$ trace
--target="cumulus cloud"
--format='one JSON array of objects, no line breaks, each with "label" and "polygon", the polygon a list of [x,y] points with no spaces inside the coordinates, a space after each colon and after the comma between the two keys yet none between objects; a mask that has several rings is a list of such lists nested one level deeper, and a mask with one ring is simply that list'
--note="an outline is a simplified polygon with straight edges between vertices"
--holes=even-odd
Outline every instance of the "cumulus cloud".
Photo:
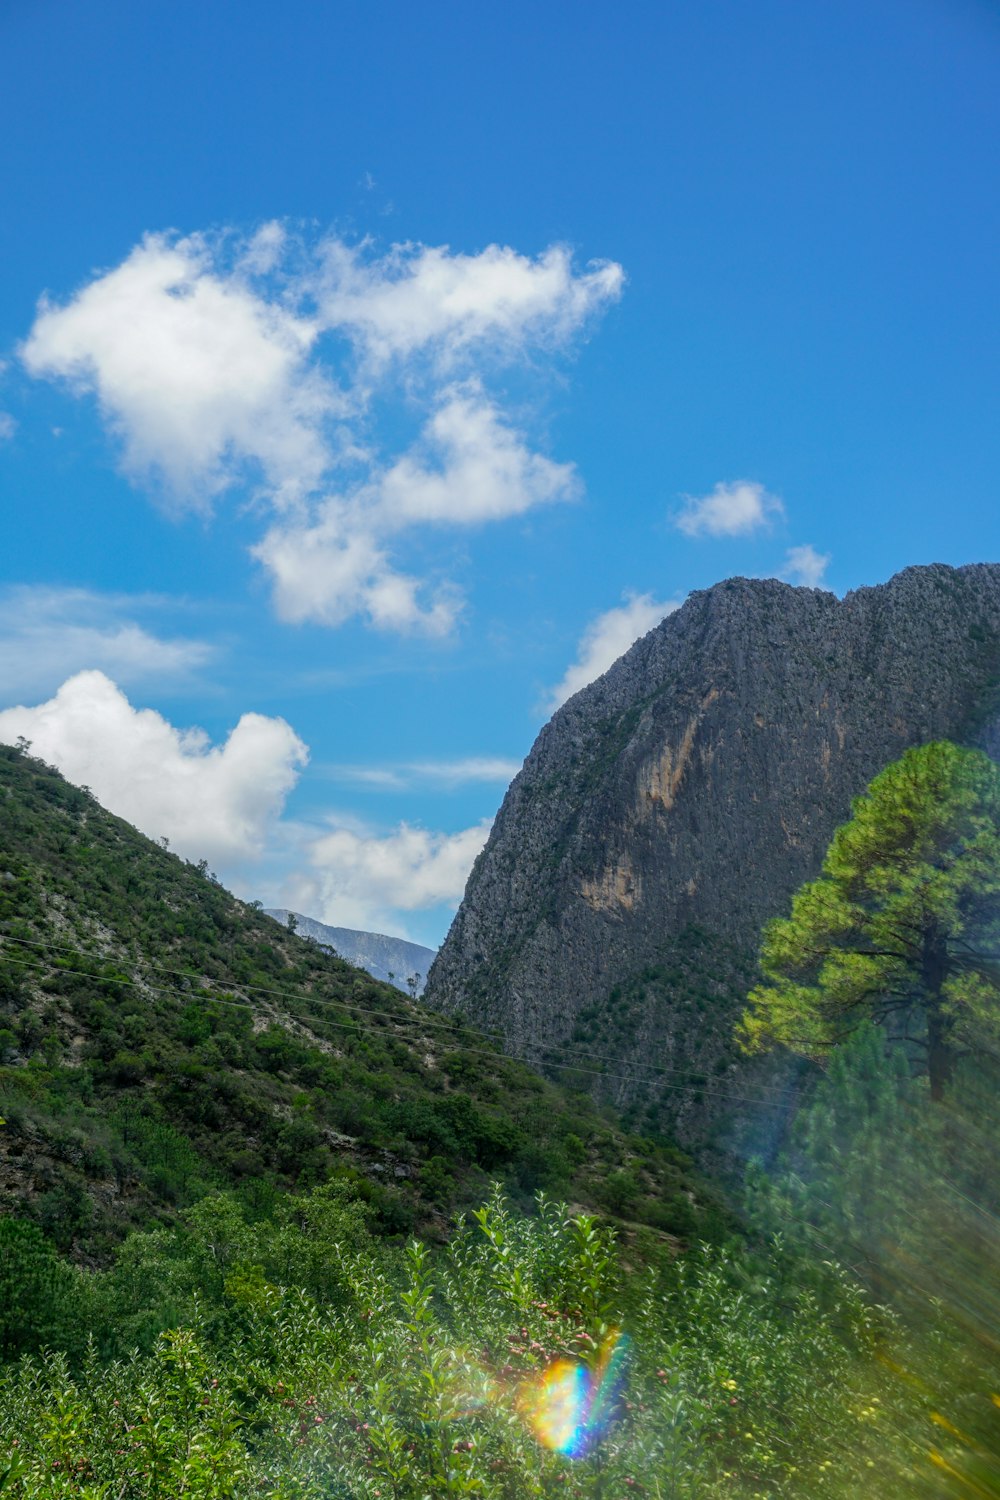
[{"label": "cumulus cloud", "polygon": [[388,550],[394,536],[417,525],[474,525],[518,515],[536,505],[573,498],[580,489],[574,468],[532,452],[519,433],[506,424],[497,408],[476,385],[448,390],[414,446],[383,472],[374,474],[350,496],[331,497],[314,507],[310,522],[278,521],[254,548],[254,555],[271,571],[275,604],[279,617],[295,624],[310,620],[334,626],[359,614],[376,628],[441,636],[450,632],[462,606],[457,589],[446,583],[436,586],[395,569]]},{"label": "cumulus cloud", "polygon": [[399,929],[399,914],[443,906],[456,907],[461,898],[471,867],[488,836],[492,820],[486,820],[453,834],[432,831],[402,823],[389,834],[367,833],[338,827],[313,840],[307,854],[312,869],[285,888],[301,910],[328,923],[370,930]]},{"label": "cumulus cloud", "polygon": [[476,346],[490,345],[491,353],[510,358],[531,344],[553,345],[567,341],[590,316],[620,295],[625,279],[621,266],[611,262],[597,262],[581,273],[575,269],[568,249],[555,245],[533,260],[506,246],[491,245],[474,256],[452,252],[449,248],[409,244],[393,246],[386,256],[371,258],[367,246],[354,247],[334,238],[323,246],[318,302],[328,324],[348,331],[369,358],[379,362],[411,357],[418,351],[430,351],[448,368]]},{"label": "cumulus cloud", "polygon": [[396,245],[380,256],[370,242],[352,245],[332,235],[310,243],[272,222],[249,237],[150,234],[116,267],[98,274],[62,306],[44,299],[20,354],[28,372],[94,395],[133,481],[155,480],[180,503],[207,511],[221,492],[239,482],[251,484],[255,501],[276,511],[252,553],[271,574],[277,611],[284,620],[339,624],[358,614],[377,628],[444,634],[461,612],[455,587],[416,577],[396,557],[415,527],[478,526],[521,514],[533,506],[572,498],[580,489],[574,467],[543,454],[486,383],[501,366],[526,362],[537,374],[539,353],[558,352],[622,291],[622,268],[603,261],[578,270],[565,247],[556,246],[533,258],[496,244],[472,255],[424,245]]},{"label": "cumulus cloud", "polygon": [[196,639],[164,638],[149,631],[133,617],[151,605],[149,599],[100,594],[84,589],[38,586],[12,586],[0,591],[0,701],[53,691],[69,675],[88,668],[100,669],[122,684],[185,679],[210,659],[214,650],[209,643]]},{"label": "cumulus cloud", "polygon": [[299,525],[278,524],[270,529],[252,551],[272,574],[275,606],[279,618],[290,623],[315,622],[336,627],[357,614],[377,629],[441,636],[450,632],[461,605],[457,592],[446,584],[433,591],[422,580],[395,570],[375,531],[375,516],[359,515],[356,506],[332,499],[320,508],[313,522]]},{"label": "cumulus cloud", "polygon": [[773,519],[784,514],[784,506],[780,499],[768,493],[760,483],[744,480],[717,484],[709,494],[701,497],[687,496],[683,507],[673,520],[676,527],[687,536],[744,536],[769,525]]},{"label": "cumulus cloud", "polygon": [[[58,767],[72,783],[89,786],[103,805],[155,839],[166,837],[174,851],[192,860],[207,859],[226,881],[249,898],[262,885],[272,904],[288,904],[324,920],[365,930],[402,931],[408,913],[457,907],[473,862],[489,834],[490,819],[453,833],[402,824],[387,833],[341,817],[324,826],[282,818],[285,802],[308,759],[307,748],[284,719],[245,712],[222,743],[213,744],[202,729],[178,729],[156,710],[136,708],[116,684],[100,671],[84,671],[70,678],[44,703],[0,710],[0,743],[31,742],[31,753]],[[485,757],[447,762],[422,762],[401,768],[405,776],[427,783],[501,779],[519,768],[512,762]]]},{"label": "cumulus cloud", "polygon": [[4,411],[0,411],[0,442],[8,441],[13,438],[17,428],[17,423],[15,418],[11,414]]},{"label": "cumulus cloud", "polygon": [[638,639],[679,606],[679,601],[657,602],[648,594],[628,594],[623,604],[596,617],[587,627],[579,643],[577,659],[567,670],[563,678],[547,697],[545,708],[552,713],[577,692],[601,675]]},{"label": "cumulus cloud", "polygon": [[66,681],[52,699],[33,707],[16,707],[0,712],[0,742],[15,743],[20,736],[32,742],[32,752],[55,766],[73,783],[89,785],[102,803],[152,837],[167,837],[178,852],[189,858],[225,863],[259,855],[309,752],[284,719],[245,713],[222,745],[214,745],[200,728],[178,730],[153,709],[135,709],[114,682],[100,671],[84,671]]},{"label": "cumulus cloud", "polygon": [[321,428],[343,405],[329,380],[308,357],[318,332],[315,322],[295,313],[278,298],[259,295],[241,265],[227,272],[215,266],[212,246],[200,235],[177,240],[151,234],[116,268],[97,276],[63,307],[44,299],[20,356],[31,375],[67,379],[76,391],[95,393],[105,418],[122,442],[124,467],[134,478],[157,474],[178,499],[203,508],[250,464],[258,468],[275,499],[283,502],[315,489],[330,459]]},{"label": "cumulus cloud", "polygon": [[821,584],[823,577],[831,559],[830,554],[820,554],[810,543],[790,548],[786,553],[785,564],[780,576],[791,583],[810,588],[818,588]]},{"label": "cumulus cloud", "polygon": [[425,427],[418,445],[389,468],[375,485],[373,500],[382,524],[394,528],[423,521],[469,525],[515,516],[538,504],[573,498],[580,488],[573,465],[556,463],[540,454],[531,452],[521,435],[504,422],[495,404],[485,399],[479,386],[449,390]]}]

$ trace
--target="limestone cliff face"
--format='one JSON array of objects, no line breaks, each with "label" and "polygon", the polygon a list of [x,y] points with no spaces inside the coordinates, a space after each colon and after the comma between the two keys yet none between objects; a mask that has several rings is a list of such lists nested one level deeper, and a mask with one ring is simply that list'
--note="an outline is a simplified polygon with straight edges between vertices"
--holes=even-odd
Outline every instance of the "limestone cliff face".
[{"label": "limestone cliff face", "polygon": [[764,921],[785,911],[792,891],[817,872],[832,832],[876,773],[910,746],[940,737],[975,739],[991,748],[1000,666],[1000,564],[960,568],[909,568],[882,586],[859,590],[843,598],[770,580],[733,579],[693,595],[599,679],[572,698],[546,725],[507,795],[488,843],[472,871],[461,907],[427,981],[428,1003],[501,1030],[511,1050],[537,1058],[565,1059],[599,1051],[606,1074],[600,1090],[622,1104],[659,1098],[676,1123],[700,1088],[709,1117],[713,1092],[756,1086],[729,1049],[731,1022]]}]

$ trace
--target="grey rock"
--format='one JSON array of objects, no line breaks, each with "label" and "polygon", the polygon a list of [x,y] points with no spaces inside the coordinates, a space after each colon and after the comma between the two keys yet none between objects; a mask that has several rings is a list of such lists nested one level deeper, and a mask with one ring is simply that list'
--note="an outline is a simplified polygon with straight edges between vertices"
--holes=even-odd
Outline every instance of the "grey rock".
[{"label": "grey rock", "polygon": [[910,567],[883,586],[859,589],[844,598],[771,580],[732,579],[696,593],[594,682],[570,699],[544,728],[509,791],[427,982],[426,1002],[500,1031],[510,1052],[563,1067],[563,1077],[696,1139],[741,1097],[750,1106],[776,1088],[774,1072],[738,1056],[730,1040],[765,920],[785,912],[794,889],[817,873],[830,837],[875,774],[910,746],[946,736],[1000,750],[1000,565]]}]

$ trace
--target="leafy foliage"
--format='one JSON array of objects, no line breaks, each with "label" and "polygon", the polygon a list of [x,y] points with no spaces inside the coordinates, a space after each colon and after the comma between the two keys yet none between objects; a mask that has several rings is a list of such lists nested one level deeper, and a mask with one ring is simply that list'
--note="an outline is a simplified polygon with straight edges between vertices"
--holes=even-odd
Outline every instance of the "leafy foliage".
[{"label": "leafy foliage", "polygon": [[[392,1496],[399,1500],[476,1495],[503,1500],[534,1496],[784,1497],[956,1496],[932,1456],[953,1467],[962,1462],[962,1440],[948,1429],[936,1367],[890,1314],[872,1305],[845,1273],[830,1266],[802,1266],[781,1249],[699,1248],[640,1273],[626,1270],[611,1227],[541,1198],[534,1217],[519,1215],[499,1193],[458,1224],[446,1248],[388,1246],[368,1234],[366,1209],[342,1192],[317,1188],[262,1235],[231,1196],[210,1197],[184,1215],[183,1225],[131,1236],[107,1272],[82,1273],[90,1343],[84,1350],[26,1355],[0,1373],[0,1481],[12,1497],[229,1500],[258,1494],[290,1500]],[[632,1338],[624,1382],[610,1393],[611,1422],[586,1456],[574,1460],[541,1442],[531,1418],[545,1374],[566,1365],[595,1369],[606,1341],[623,1328]]]},{"label": "leafy foliage", "polygon": [[[638,1186],[627,1213],[679,1234],[722,1222],[717,1198],[693,1178],[687,1160],[652,1142],[627,1138],[590,1103],[538,1078],[478,1032],[449,1023],[231,896],[200,866],[189,865],[104,811],[87,792],[17,749],[0,746],[0,1106],[5,1186],[38,1225],[76,1256],[104,1257],[128,1228],[171,1219],[215,1189],[232,1187],[260,1211],[286,1191],[303,1192],[334,1177],[354,1186],[372,1206],[383,1232],[443,1231],[442,1211],[476,1201],[495,1176],[525,1205],[540,1186],[596,1204],[607,1172],[630,1169]],[[675,1218],[661,1215],[662,1196],[684,1207]]]},{"label": "leafy foliage", "polygon": [[[932,1442],[912,1432],[912,1447],[923,1450],[931,1472],[900,1469],[894,1494],[905,1476],[916,1494],[1000,1495],[1000,1298],[1000,1201],[995,1166],[1000,1150],[1000,1056],[996,1046],[1000,1009],[1000,973],[994,951],[1000,923],[1000,772],[985,756],[943,742],[912,751],[877,777],[831,845],[821,878],[798,892],[790,920],[769,924],[761,962],[769,982],[753,992],[742,1032],[751,1046],[779,1040],[826,1061],[798,1113],[784,1151],[770,1173],[753,1166],[747,1178],[748,1216],[761,1234],[782,1233],[800,1269],[830,1258],[847,1263],[873,1296],[890,1303],[899,1327],[908,1329],[906,1352],[883,1356],[937,1432]],[[924,1025],[924,1056],[906,1026],[915,1019]]]},{"label": "leafy foliage", "polygon": [[905,1052],[870,1022],[836,1050],[825,1074],[797,1118],[785,1152],[770,1174],[754,1169],[746,1182],[750,1222],[764,1235],[779,1232],[800,1267],[832,1257],[849,1264],[876,1297],[891,1302],[901,1326],[911,1329],[909,1351],[897,1359],[896,1370],[922,1402],[938,1437],[926,1450],[936,1453],[937,1481],[929,1493],[951,1493],[942,1476],[950,1470],[955,1494],[1000,1494],[1000,1417],[996,1393],[1000,1384],[1000,1191],[995,1168],[1000,1150],[1000,1078],[996,1058],[986,1051],[961,1061],[942,1102],[931,1102],[926,1079],[913,1077]]},{"label": "leafy foliage", "polygon": [[926,1064],[935,1096],[940,1098],[956,1053],[983,1024],[996,1026],[1000,971],[995,955],[1000,935],[1000,771],[985,754],[941,741],[911,750],[877,776],[865,795],[855,800],[852,819],[835,833],[818,880],[805,884],[794,898],[790,918],[768,924],[760,959],[766,982],[753,989],[741,1030],[750,1051],[780,1043],[809,1056],[820,1057],[864,1018],[895,1019],[902,1034],[913,1019],[922,1023]]},{"label": "leafy foliage", "polygon": [[79,1337],[80,1318],[85,1309],[85,1280],[77,1269],[59,1258],[53,1246],[35,1225],[10,1218],[0,1218],[0,1359],[10,1359],[48,1344],[55,1344],[63,1348],[76,1347]]},{"label": "leafy foliage", "polygon": [[[676,1138],[703,1155],[731,1072],[740,1057],[732,1032],[744,1005],[755,967],[739,949],[717,935],[690,924],[662,941],[658,960],[611,988],[607,996],[585,1008],[578,1017],[568,1045],[554,1050],[551,1059],[558,1059],[556,1078],[573,1079],[572,1059],[579,1057],[579,1082],[613,1102],[633,1128]],[[665,1069],[651,1071],[649,1041],[653,1036],[669,1060]],[[594,1055],[608,1057],[608,1079],[593,1079]]]}]

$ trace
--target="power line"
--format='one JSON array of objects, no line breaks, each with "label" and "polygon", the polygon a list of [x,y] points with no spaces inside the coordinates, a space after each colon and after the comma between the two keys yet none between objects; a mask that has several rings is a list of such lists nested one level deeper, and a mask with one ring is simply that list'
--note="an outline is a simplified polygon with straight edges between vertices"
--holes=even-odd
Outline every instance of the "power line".
[{"label": "power line", "polygon": [[[361,1015],[384,1019],[426,1031],[436,1029],[481,1040],[490,1038],[490,1032],[430,1016],[414,1017],[409,1023],[396,1012],[379,1010],[325,997],[315,997],[287,990],[241,982],[235,986],[240,990],[303,1003],[316,1007],[330,1007]],[[535,1067],[553,1067],[574,1068],[600,1076],[628,1080],[633,1073],[612,1074],[602,1069],[589,1069],[579,1066],[575,1060],[561,1062],[508,1052],[498,1043],[496,1050],[480,1049],[480,1055],[511,1057]],[[705,1085],[690,1082],[688,1070],[638,1062],[632,1065],[632,1070],[662,1076],[680,1075],[689,1080],[682,1087],[697,1088]],[[51,951],[80,953],[74,945],[48,943],[0,934],[0,941]],[[570,1042],[568,1046],[576,1049],[576,1057],[596,1062],[621,1061],[615,1055],[606,1052],[581,1050],[578,1044]],[[192,975],[186,971],[175,969],[144,959],[145,966],[153,971],[191,981]],[[60,966],[61,972],[80,974],[104,983],[135,983],[130,980],[122,981]],[[781,1092],[764,1086],[760,1093],[780,1103],[786,1096]],[[150,985],[146,987],[165,993],[175,993],[163,987]],[[212,996],[213,1003],[236,1003]],[[357,1026],[351,1029],[369,1029],[372,1034],[378,1034],[376,1029]],[[477,1049],[466,1046],[462,1050],[475,1053]],[[767,1102],[764,1096],[748,1102]],[[403,1005],[412,1005],[404,996]],[[324,1022],[330,1026],[338,1023]]]},{"label": "power line", "polygon": [[[57,972],[92,979],[99,982],[150,990],[181,1000],[174,989],[134,979],[96,976],[85,970],[72,969],[59,965]],[[495,1061],[506,1059],[521,1062],[535,1069],[535,1061],[526,1055],[494,1049],[463,1047],[463,1054],[489,1057]],[[627,1081],[631,1075],[607,1072],[603,1069],[586,1068],[573,1061],[564,1063],[550,1062],[544,1066],[564,1068],[602,1078],[615,1078]],[[354,1022],[335,1022],[323,1017],[322,1024],[328,1027],[378,1036],[385,1036],[377,1028]],[[220,1005],[253,1012],[251,1003],[207,995],[192,995],[190,1000],[201,999],[212,1005]],[[747,1103],[764,1105],[774,1101],[762,1097],[742,1096],[725,1091],[711,1090],[713,1097],[725,1097]],[[10,958],[7,960],[25,968],[50,971],[56,966],[40,961]],[[703,1086],[689,1084],[664,1084],[663,1087],[680,1090]],[[307,1019],[290,1013],[288,1019],[301,1024]],[[413,1046],[420,1038],[405,1036],[401,1039]],[[415,1021],[408,1024],[415,1027],[420,1024]],[[401,1022],[404,1029],[408,1023]]]},{"label": "power line", "polygon": [[[22,967],[38,970],[46,970],[88,978],[103,984],[111,984],[149,990],[179,999],[175,988],[152,984],[145,980],[95,975],[86,970],[72,969],[63,965],[8,957],[7,961]],[[773,1094],[769,1097],[745,1095],[689,1083],[661,1083],[662,1090],[688,1091],[695,1088],[712,1097],[765,1107],[783,1100],[784,1096]],[[538,1064],[535,1059],[523,1054],[502,1051],[498,1048],[476,1048],[465,1046],[461,1050],[467,1055],[488,1057],[495,1062],[504,1058],[520,1062],[537,1071]],[[574,1061],[565,1062],[549,1061],[544,1066],[588,1074],[598,1078],[630,1081],[631,1074],[610,1072],[602,1068],[588,1068]],[[323,1017],[322,1024],[328,1027],[378,1036],[384,1035],[379,1029],[356,1022],[335,1022]],[[202,999],[209,1003],[253,1012],[251,1003],[202,994],[191,996],[191,1000]],[[679,1070],[656,1069],[653,1065],[644,1065],[648,1071],[656,1073],[674,1072]],[[289,1013],[289,1019],[301,1025],[306,1018]],[[415,1047],[419,1038],[406,1035],[403,1040]],[[398,1022],[402,1026],[420,1027],[420,1021]],[[616,1060],[609,1054],[589,1054],[596,1059],[605,1056],[612,1061]],[[391,1013],[372,1012],[395,1020]],[[324,1002],[336,1006],[345,1002]],[[266,993],[289,993],[265,990]]]}]

